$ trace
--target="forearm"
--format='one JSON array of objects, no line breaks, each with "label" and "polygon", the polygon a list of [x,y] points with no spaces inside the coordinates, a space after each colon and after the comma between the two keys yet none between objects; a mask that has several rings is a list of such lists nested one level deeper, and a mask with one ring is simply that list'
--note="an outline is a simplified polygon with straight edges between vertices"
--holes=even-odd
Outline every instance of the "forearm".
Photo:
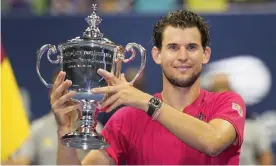
[{"label": "forearm", "polygon": [[75,148],[68,147],[62,144],[61,143],[60,138],[65,134],[69,132],[62,131],[58,131],[58,144],[57,161],[57,165],[81,165],[81,161],[79,159],[77,155],[77,152]]},{"label": "forearm", "polygon": [[211,125],[187,114],[181,112],[164,103],[161,108],[161,112],[157,118],[158,121],[177,137],[184,142],[190,146],[208,155],[213,156],[217,155],[218,149],[219,149],[220,135],[218,135],[214,127]]}]

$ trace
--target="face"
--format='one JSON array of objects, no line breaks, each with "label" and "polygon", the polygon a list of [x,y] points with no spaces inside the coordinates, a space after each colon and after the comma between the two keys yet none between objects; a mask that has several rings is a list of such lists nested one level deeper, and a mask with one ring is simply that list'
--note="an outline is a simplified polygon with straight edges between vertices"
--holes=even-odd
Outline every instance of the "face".
[{"label": "face", "polygon": [[164,78],[168,80],[172,85],[180,87],[189,87],[195,83],[198,78],[200,74],[202,69],[202,65],[208,63],[210,56],[211,51],[209,47],[203,48],[201,42],[201,35],[199,31],[196,27],[190,28],[176,28],[169,26],[164,29],[163,36],[162,46],[161,50],[155,47],[152,50],[153,59],[156,63],[161,65],[162,70]]}]

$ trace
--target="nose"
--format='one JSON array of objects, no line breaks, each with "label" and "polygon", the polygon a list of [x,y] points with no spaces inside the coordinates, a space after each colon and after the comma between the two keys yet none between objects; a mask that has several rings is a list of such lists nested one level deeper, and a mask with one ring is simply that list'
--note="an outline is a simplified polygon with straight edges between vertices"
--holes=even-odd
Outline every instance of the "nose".
[{"label": "nose", "polygon": [[188,52],[185,47],[181,46],[183,47],[180,47],[178,54],[178,60],[184,61],[188,59]]}]

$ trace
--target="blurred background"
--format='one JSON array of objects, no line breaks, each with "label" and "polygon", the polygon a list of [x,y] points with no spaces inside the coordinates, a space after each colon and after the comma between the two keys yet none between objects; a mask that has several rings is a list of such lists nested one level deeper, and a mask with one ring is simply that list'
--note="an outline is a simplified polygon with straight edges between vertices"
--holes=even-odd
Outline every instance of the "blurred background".
[{"label": "blurred background", "polygon": [[[272,157],[267,157],[276,154],[276,107],[275,103],[276,93],[276,86],[275,82],[276,76],[276,0],[1,0],[1,44],[2,94],[1,98],[2,128],[2,146],[3,153],[2,164],[11,162],[28,164],[33,163],[39,164],[46,159],[32,153],[32,157],[20,152],[26,140],[30,139],[33,131],[31,126],[50,112],[49,95],[49,90],[42,84],[36,72],[36,52],[43,44],[50,44],[57,45],[66,41],[82,35],[88,25],[84,19],[91,14],[91,3],[98,3],[98,14],[103,20],[99,27],[103,35],[117,44],[124,46],[128,43],[135,42],[146,48],[148,58],[141,85],[143,90],[151,94],[158,92],[162,89],[162,77],[160,68],[154,63],[151,57],[151,35],[154,24],[160,17],[175,9],[186,9],[196,12],[206,19],[210,23],[212,56],[210,65],[205,69],[211,68],[213,63],[223,60],[223,64],[212,68],[229,75],[228,81],[234,81],[232,90],[242,94],[247,103],[247,112],[260,129],[253,129],[260,138],[248,145],[253,149],[259,149],[250,154],[256,164],[266,163],[274,165]],[[50,64],[45,55],[41,61],[41,75],[50,82],[55,71],[59,69],[59,65]],[[54,151],[49,151],[49,147],[55,150],[55,144],[47,139],[42,141],[46,146],[38,152],[44,156]],[[129,64],[124,64],[123,71],[127,71],[128,68],[135,69],[140,66],[140,57],[139,56]],[[22,106],[17,102],[11,101],[11,93],[18,93],[21,98]],[[203,88],[210,89],[210,76],[203,80]],[[100,115],[99,120],[104,125],[111,115]],[[233,61],[229,60],[235,57],[251,57],[251,59]],[[12,83],[2,83],[7,80],[15,83],[16,92],[11,91]],[[224,62],[232,61],[225,72]],[[4,65],[5,59],[9,60],[10,69]],[[257,60],[258,62],[247,65],[244,63]],[[6,77],[4,71],[9,70],[11,74]],[[21,108],[25,113],[17,113]],[[44,125],[43,129],[47,128],[47,120]],[[263,138],[259,131],[265,133]],[[255,148],[255,143],[260,146]],[[244,70],[246,65],[248,69]]]}]

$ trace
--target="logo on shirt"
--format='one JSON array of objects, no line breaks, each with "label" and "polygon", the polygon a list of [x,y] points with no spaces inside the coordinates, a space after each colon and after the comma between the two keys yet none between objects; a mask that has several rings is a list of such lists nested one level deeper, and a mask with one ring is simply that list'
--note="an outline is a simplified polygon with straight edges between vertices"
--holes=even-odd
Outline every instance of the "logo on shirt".
[{"label": "logo on shirt", "polygon": [[242,117],[243,115],[243,111],[240,105],[236,104],[237,103],[232,103],[232,109],[237,111],[240,116]]}]

